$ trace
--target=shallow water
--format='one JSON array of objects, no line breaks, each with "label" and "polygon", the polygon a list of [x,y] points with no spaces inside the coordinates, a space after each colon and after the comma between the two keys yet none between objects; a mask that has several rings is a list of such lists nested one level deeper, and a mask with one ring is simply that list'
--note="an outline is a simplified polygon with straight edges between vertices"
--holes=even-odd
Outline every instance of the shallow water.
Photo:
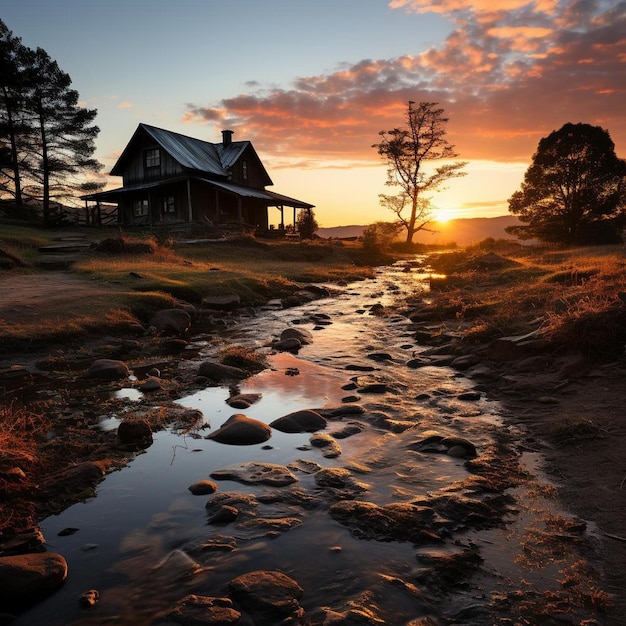
[{"label": "shallow water", "polygon": [[[406,448],[428,431],[465,437],[484,451],[503,427],[498,404],[484,399],[463,402],[456,396],[472,388],[472,382],[447,368],[433,367],[411,370],[405,362],[425,348],[416,344],[411,323],[401,315],[379,316],[369,314],[372,304],[389,305],[424,288],[425,274],[399,267],[382,269],[376,279],[348,285],[339,295],[289,310],[266,311],[232,325],[203,347],[199,357],[179,363],[182,370],[195,373],[200,362],[214,355],[225,344],[254,346],[269,352],[270,368],[233,388],[213,386],[178,400],[180,405],[202,410],[205,427],[185,434],[168,430],[155,433],[153,444],[122,470],[112,473],[97,487],[97,496],[45,520],[41,526],[50,551],[59,551],[69,563],[69,577],[60,591],[15,621],[17,626],[44,626],[112,623],[126,625],[152,624],[162,612],[188,593],[222,596],[229,580],[242,573],[259,569],[284,571],[305,589],[301,604],[308,611],[322,605],[344,610],[346,601],[366,605],[388,624],[400,625],[424,614],[453,615],[469,605],[488,601],[460,590],[443,601],[447,589],[424,588],[419,592],[411,586],[425,568],[418,555],[434,551],[434,547],[417,548],[406,542],[361,540],[328,515],[327,502],[311,475],[297,470],[298,486],[318,500],[310,509],[270,503],[259,507],[267,517],[298,517],[300,525],[277,535],[208,524],[205,504],[210,497],[191,495],[188,486],[222,468],[253,460],[284,465],[300,460],[312,461],[323,467],[348,467],[367,490],[358,498],[381,505],[407,501],[439,491],[469,478],[463,460],[439,454],[420,454]],[[353,377],[382,376],[396,391],[382,394],[362,394],[357,402],[365,413],[329,421],[327,432],[333,432],[352,420],[364,426],[360,433],[339,441],[342,452],[338,458],[328,458],[309,444],[310,434],[285,434],[274,430],[268,443],[248,446],[226,446],[204,437],[238,411],[266,423],[298,409],[340,407],[343,398],[356,392],[342,389]],[[480,545],[488,564],[483,579],[523,577],[550,585],[555,575],[551,562],[526,570],[513,559],[520,543],[511,540],[511,527],[505,530],[459,532],[435,550],[444,551]],[[288,325],[313,331],[313,344],[302,348],[297,356],[285,353],[273,354],[264,347]],[[244,411],[231,409],[224,401],[234,392],[263,394],[261,400]],[[412,422],[414,428],[398,434],[378,426],[371,417],[383,414],[392,419]],[[233,552],[200,552],[196,547],[219,536],[237,545]],[[265,493],[268,488],[221,480],[218,492]],[[102,594],[96,610],[80,610],[78,597],[90,588]],[[131,388],[117,394],[132,403],[150,401]],[[329,316],[330,325],[316,325],[310,317],[320,312]],[[345,369],[353,364],[375,366],[372,374]],[[372,361],[368,353],[389,352],[392,361]],[[101,428],[116,428],[117,419],[104,415]],[[511,515],[511,525],[530,525],[532,520]],[[456,623],[490,623],[476,616]],[[75,535],[57,536],[65,528],[79,528]]]}]

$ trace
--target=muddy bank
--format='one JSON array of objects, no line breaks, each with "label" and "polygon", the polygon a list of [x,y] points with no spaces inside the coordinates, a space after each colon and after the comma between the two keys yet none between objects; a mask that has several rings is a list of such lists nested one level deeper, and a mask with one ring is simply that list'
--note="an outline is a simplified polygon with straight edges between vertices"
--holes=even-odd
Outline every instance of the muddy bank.
[{"label": "muddy bank", "polygon": [[[135,600],[118,608],[129,620],[133,610],[153,624],[156,614],[178,624],[197,611],[234,620],[259,610],[257,599],[247,605],[238,591],[251,546],[272,543],[275,549],[259,560],[267,566],[244,584],[272,590],[279,608],[265,604],[256,619],[271,623],[347,624],[370,623],[435,624],[439,623],[506,624],[529,612],[546,623],[556,619],[574,624],[595,614],[593,568],[573,567],[582,551],[590,547],[586,524],[561,513],[546,484],[530,474],[532,447],[526,435],[503,425],[487,401],[488,392],[498,393],[499,368],[477,353],[472,364],[466,347],[429,329],[432,320],[409,321],[409,307],[395,303],[409,294],[399,293],[399,283],[380,284],[344,313],[295,308],[279,323],[316,332],[312,344],[289,347],[301,356],[276,368],[269,385],[292,378],[307,387],[307,360],[312,358],[324,378],[336,379],[328,404],[309,406],[317,414],[311,435],[299,420],[290,419],[304,431],[295,462],[254,465],[243,463],[217,468],[211,479],[220,486],[205,502],[206,529],[176,536],[176,551],[155,572],[149,587],[137,578],[129,589],[115,589],[119,601],[128,594]],[[176,409],[176,399],[215,384],[202,375],[193,355],[206,354],[214,337],[200,334],[185,348],[184,359],[158,351],[172,341],[161,336],[105,342],[95,351],[53,358],[39,392],[55,386],[70,429],[97,424],[111,402],[111,412],[128,411],[128,403],[109,394],[129,381],[90,381],[82,378],[96,359],[123,360],[137,377],[136,386],[153,381],[148,401],[132,408],[134,420],[147,420],[158,436],[159,426],[195,434],[198,451],[206,440],[202,429],[192,429],[196,412]],[[341,344],[324,338],[328,324],[353,328],[359,316],[366,320],[367,336]],[[155,566],[151,546],[133,538],[137,572]],[[532,561],[525,576],[532,581],[524,587],[511,559],[516,550]],[[107,431],[112,448],[140,463],[148,454],[122,448],[116,431]],[[177,602],[169,602],[170,584],[181,575],[192,575],[185,587],[195,599],[177,590]],[[259,339],[260,330],[252,324],[248,335],[237,323],[229,340]],[[82,387],[70,411],[60,390],[80,382]],[[544,559],[550,563],[548,581],[532,580]],[[513,536],[525,538],[504,552],[493,549]],[[281,456],[281,447],[273,434],[266,457]],[[210,597],[205,591],[228,584],[229,593]],[[229,394],[238,402],[255,401],[251,393]],[[83,616],[81,623],[97,623],[103,614]],[[319,531],[338,533],[336,542],[325,541]],[[132,346],[124,341],[139,341],[138,352],[123,353]],[[110,592],[97,610],[110,610]],[[426,343],[439,343],[437,354],[427,352]],[[319,588],[327,567],[336,572]],[[245,485],[233,492],[223,480]],[[277,331],[269,349],[284,339]],[[470,372],[477,384],[468,384],[468,367],[477,368]],[[275,579],[276,568],[291,580]],[[489,365],[481,381],[477,367]],[[20,388],[25,395],[36,388],[30,384]],[[297,539],[312,531],[312,542]],[[437,473],[424,473],[425,466],[437,467]],[[297,569],[292,556],[308,567]],[[220,370],[237,379],[233,370]],[[216,367],[202,369],[214,375]],[[215,433],[221,423],[210,424]]]}]

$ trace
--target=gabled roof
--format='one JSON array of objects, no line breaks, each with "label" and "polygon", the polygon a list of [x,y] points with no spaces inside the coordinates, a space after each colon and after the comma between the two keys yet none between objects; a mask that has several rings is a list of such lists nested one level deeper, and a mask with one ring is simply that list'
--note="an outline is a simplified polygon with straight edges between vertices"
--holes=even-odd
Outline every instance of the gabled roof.
[{"label": "gabled roof", "polygon": [[[128,144],[111,171],[111,175],[118,176],[123,175],[123,167],[125,162],[133,152],[133,145],[140,134],[145,133],[184,168],[215,176],[228,178],[230,169],[248,147],[255,151],[250,141],[233,141],[225,147],[222,143],[212,143],[145,124],[140,123]],[[267,178],[267,184],[272,184],[271,179],[259,161]]]}]

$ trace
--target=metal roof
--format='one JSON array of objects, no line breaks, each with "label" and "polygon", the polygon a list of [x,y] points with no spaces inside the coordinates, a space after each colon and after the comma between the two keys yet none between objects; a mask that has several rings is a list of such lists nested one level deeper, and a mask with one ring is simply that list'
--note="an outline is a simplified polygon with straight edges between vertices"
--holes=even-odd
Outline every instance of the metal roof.
[{"label": "metal roof", "polygon": [[232,142],[224,148],[221,143],[215,144],[145,124],[141,122],[131,140],[111,171],[111,175],[122,175],[123,171],[122,165],[130,152],[130,148],[138,132],[144,131],[184,168],[185,168],[223,177],[229,176],[229,170],[247,147],[252,144],[248,141],[240,141]]}]

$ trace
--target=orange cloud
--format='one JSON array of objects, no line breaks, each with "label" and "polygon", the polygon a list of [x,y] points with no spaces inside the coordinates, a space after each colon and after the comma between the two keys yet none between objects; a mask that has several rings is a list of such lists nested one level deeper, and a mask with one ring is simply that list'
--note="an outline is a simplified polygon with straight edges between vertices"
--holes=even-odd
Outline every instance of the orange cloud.
[{"label": "orange cloud", "polygon": [[131,108],[133,107],[133,104],[128,102],[122,102],[118,104],[118,108],[120,109]]},{"label": "orange cloud", "polygon": [[609,130],[619,152],[626,152],[625,68],[626,58],[626,5],[609,6],[608,2],[595,3],[506,0],[494,11],[492,1],[448,0],[393,0],[389,7],[415,11],[436,11],[450,16],[456,27],[442,44],[418,55],[407,51],[402,57],[387,59],[365,59],[331,73],[297,78],[290,87],[265,89],[260,85],[250,85],[252,91],[204,105],[188,103],[183,119],[186,123],[228,125],[241,137],[250,137],[266,157],[279,160],[295,155],[308,162],[345,160],[378,162],[378,156],[371,146],[378,141],[378,132],[403,125],[407,100],[439,102],[450,119],[446,132],[463,159],[480,159],[529,161],[540,139],[567,122],[584,122],[602,125]]}]

